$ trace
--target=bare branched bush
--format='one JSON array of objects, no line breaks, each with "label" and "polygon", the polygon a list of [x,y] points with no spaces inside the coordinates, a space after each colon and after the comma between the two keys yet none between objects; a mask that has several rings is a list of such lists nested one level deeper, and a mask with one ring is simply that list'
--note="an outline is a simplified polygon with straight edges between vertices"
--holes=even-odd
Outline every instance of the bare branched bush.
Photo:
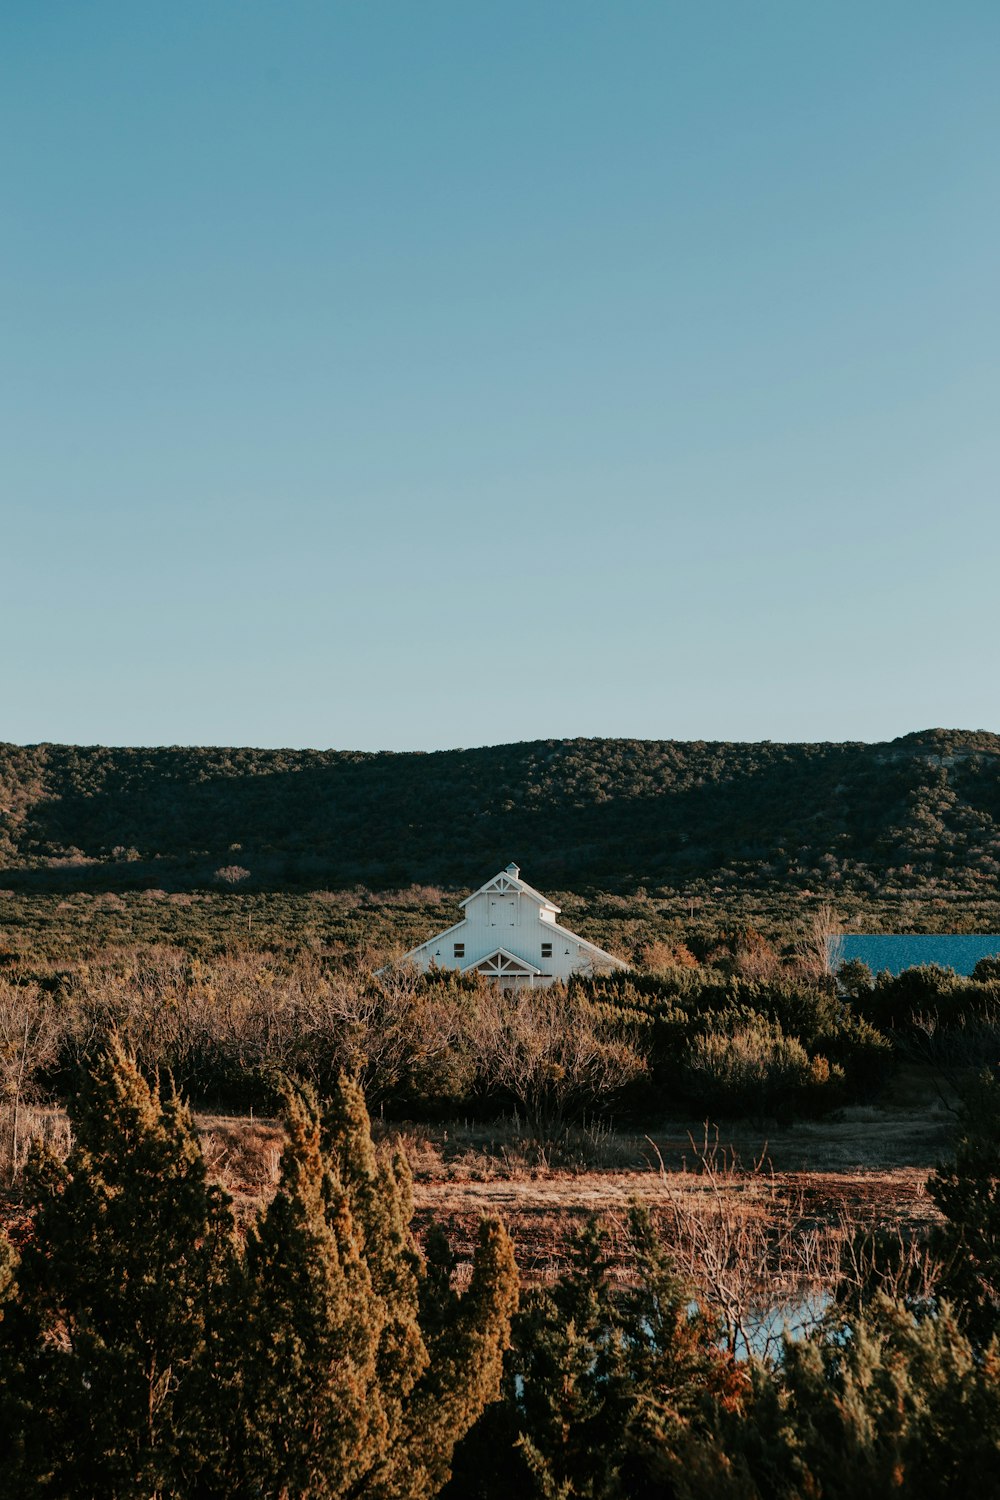
[{"label": "bare branched bush", "polygon": [[747,1166],[732,1149],[720,1145],[718,1134],[707,1127],[700,1142],[690,1137],[697,1191],[679,1191],[676,1178],[659,1165],[669,1205],[667,1234],[677,1262],[721,1321],[730,1352],[768,1354],[779,1346],[786,1319],[775,1313],[788,1312],[788,1324],[799,1330],[818,1320],[840,1273],[840,1250],[844,1228],[811,1222],[802,1201],[780,1190],[764,1152]]},{"label": "bare branched bush", "polygon": [[510,1096],[523,1111],[532,1134],[539,1143],[554,1144],[561,1140],[569,1123],[634,1080],[646,1067],[646,1062],[626,1032],[613,1030],[581,995],[568,995],[563,988],[503,990],[499,985],[484,985],[474,997],[463,1020],[483,1087]]},{"label": "bare branched bush", "polygon": [[776,980],[782,972],[782,958],[776,948],[761,934],[753,932],[743,937],[737,944],[730,966],[733,973],[745,979],[766,983]]},{"label": "bare branched bush", "polygon": [[33,984],[17,984],[0,979],[0,1149],[4,1166],[11,1182],[15,1179],[23,1163],[27,1145],[24,1128],[24,1110],[37,1096],[39,1075],[56,1058],[62,1034],[62,1023],[53,1000]]},{"label": "bare branched bush", "polygon": [[265,953],[235,952],[210,961],[192,958],[180,949],[161,947],[150,949],[114,950],[80,971],[72,992],[70,1044],[78,1061],[93,1056],[114,1032],[147,1069],[170,1070],[193,1094],[208,1095],[247,1075],[286,1070],[294,1064],[295,1032],[292,1007],[303,981],[300,965],[282,972]]},{"label": "bare branched bush", "polygon": [[335,974],[303,996],[300,1036],[316,1043],[305,1048],[308,1059],[301,1070],[321,1084],[343,1071],[360,1081],[370,1105],[379,1102],[402,1089],[416,1088],[431,1097],[461,1092],[471,1081],[471,1064],[464,1055],[459,1011],[453,994],[426,986],[419,971],[413,965],[399,965],[375,974]]},{"label": "bare branched bush", "polygon": [[1000,1055],[1000,1008],[990,1004],[979,1014],[959,1014],[950,1024],[944,1025],[936,1012],[929,1010],[913,1015],[908,1032],[900,1031],[895,1040],[899,1053],[909,1060],[928,1064],[946,1073],[951,1069],[980,1068],[993,1064]]},{"label": "bare branched bush", "polygon": [[323,1092],[344,1072],[358,1079],[374,1105],[415,1092],[424,1098],[450,1097],[470,1089],[475,1074],[459,1017],[460,997],[442,987],[428,986],[414,968],[397,967],[378,974],[357,966],[332,969],[307,951],[288,960],[257,950],[236,950],[208,959],[193,958],[178,948],[108,950],[100,959],[80,967],[70,983],[65,1059],[74,1067],[97,1053],[113,1033],[136,1055],[144,1069],[167,1071],[184,1090],[202,1101],[243,1103],[274,1091],[280,1074],[308,1079]]},{"label": "bare branched bush", "polygon": [[913,1232],[898,1224],[875,1229],[863,1228],[845,1219],[841,1226],[840,1278],[836,1290],[838,1301],[855,1310],[861,1310],[878,1293],[912,1308],[927,1309],[933,1304],[943,1269],[941,1258],[935,1254],[927,1235]]},{"label": "bare branched bush", "polygon": [[796,944],[796,956],[803,972],[819,980],[830,981],[842,958],[842,926],[832,905],[824,903],[812,914],[806,934]]}]

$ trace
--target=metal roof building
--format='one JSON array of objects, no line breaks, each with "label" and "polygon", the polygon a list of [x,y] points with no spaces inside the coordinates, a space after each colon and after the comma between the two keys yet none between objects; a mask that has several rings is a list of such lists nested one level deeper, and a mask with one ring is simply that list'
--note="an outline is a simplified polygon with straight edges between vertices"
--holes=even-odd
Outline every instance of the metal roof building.
[{"label": "metal roof building", "polygon": [[831,966],[835,969],[845,960],[860,959],[876,974],[886,970],[895,975],[911,967],[932,964],[952,969],[959,975],[970,975],[981,958],[1000,955],[1000,936],[971,934],[897,934],[869,935],[847,934],[830,940]]},{"label": "metal roof building", "polygon": [[623,961],[561,925],[557,919],[560,908],[521,878],[519,867],[512,863],[459,904],[464,913],[462,920],[410,951],[404,958],[425,970],[432,966],[478,972],[512,987],[544,986],[578,973],[592,973],[630,967]]}]

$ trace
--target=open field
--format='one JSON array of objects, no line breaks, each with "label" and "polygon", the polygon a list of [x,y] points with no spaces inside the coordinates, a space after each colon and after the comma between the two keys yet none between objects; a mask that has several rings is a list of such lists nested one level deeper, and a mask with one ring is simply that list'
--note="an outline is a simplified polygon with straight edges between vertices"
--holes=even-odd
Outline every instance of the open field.
[{"label": "open field", "polygon": [[[783,1225],[797,1233],[841,1232],[846,1223],[920,1233],[937,1215],[925,1188],[929,1172],[948,1155],[953,1120],[950,1097],[928,1070],[904,1069],[882,1104],[846,1108],[829,1117],[769,1131],[746,1121],[716,1132],[695,1121],[657,1121],[646,1132],[595,1127],[570,1131],[560,1148],[542,1153],[516,1122],[376,1125],[378,1135],[388,1144],[405,1149],[413,1172],[417,1227],[439,1220],[446,1226],[461,1258],[470,1255],[477,1224],[483,1216],[503,1218],[515,1239],[522,1275],[531,1280],[558,1274],[572,1235],[594,1213],[607,1223],[612,1250],[631,1203],[643,1203],[661,1222],[720,1211]],[[198,1114],[209,1171],[233,1197],[239,1219],[245,1222],[275,1189],[283,1140],[282,1123],[268,1117]],[[61,1110],[32,1110],[33,1128],[59,1149],[68,1144],[68,1125]],[[18,1218],[16,1189],[7,1199],[7,1216]]]},{"label": "open field", "polygon": [[[540,1147],[516,1117],[486,1122],[374,1122],[373,1134],[382,1149],[405,1152],[413,1178],[413,1226],[420,1241],[435,1222],[443,1226],[456,1259],[458,1285],[468,1284],[481,1220],[501,1219],[511,1236],[522,1286],[552,1283],[569,1267],[577,1236],[593,1218],[601,1225],[607,1276],[624,1288],[635,1286],[636,1260],[629,1215],[636,1206],[645,1210],[693,1294],[720,1324],[732,1353],[777,1354],[785,1330],[801,1336],[817,1326],[832,1299],[863,1292],[870,1274],[866,1236],[878,1230],[899,1247],[899,1288],[927,1296],[939,1273],[929,1232],[939,1217],[926,1185],[934,1167],[950,1155],[954,1102],[930,1068],[902,1067],[878,1105],[848,1106],[821,1119],[765,1130],[760,1122],[739,1121],[724,1129],[675,1118],[650,1122],[650,1129],[614,1129],[604,1122],[569,1129],[556,1146]],[[252,1225],[277,1188],[286,1133],[279,1118],[203,1112],[195,1116],[209,1173],[230,1194],[238,1226]],[[70,1147],[70,1124],[64,1110],[27,1108],[21,1128],[60,1154]],[[16,1179],[7,1188],[2,1216],[16,1245],[33,1234]]]},{"label": "open field", "polygon": [[[663,1230],[679,1208],[686,1216],[713,1213],[719,1208],[716,1185],[696,1173],[552,1173],[525,1183],[512,1181],[418,1184],[416,1222],[420,1228],[435,1220],[444,1224],[456,1249],[463,1257],[470,1258],[480,1217],[501,1217],[512,1234],[523,1279],[530,1281],[553,1278],[563,1269],[572,1236],[595,1213],[608,1229],[611,1255],[615,1258],[630,1204],[647,1206]],[[918,1167],[878,1171],[772,1173],[762,1181],[749,1174],[743,1183],[729,1179],[723,1189],[727,1214],[765,1218],[769,1223],[815,1233],[818,1228],[837,1237],[845,1224],[901,1229],[908,1233],[932,1223],[937,1214],[926,1192],[927,1170]]]},{"label": "open field", "polygon": [[[744,1120],[716,1130],[701,1122],[672,1119],[651,1122],[649,1129],[614,1130],[603,1124],[570,1130],[559,1147],[543,1151],[526,1135],[522,1122],[375,1123],[376,1135],[388,1146],[405,1150],[414,1177],[415,1225],[421,1233],[435,1220],[444,1225],[460,1261],[469,1261],[480,1219],[500,1217],[512,1233],[523,1280],[548,1281],[564,1268],[574,1234],[595,1214],[606,1228],[610,1260],[621,1267],[628,1209],[638,1203],[648,1208],[684,1267],[703,1285],[717,1259],[726,1278],[765,1280],[790,1296],[803,1287],[828,1290],[837,1276],[842,1246],[856,1230],[880,1228],[918,1241],[938,1215],[925,1187],[930,1171],[949,1154],[954,1118],[952,1093],[931,1069],[901,1068],[880,1104],[847,1107],[821,1119],[770,1129]],[[231,1194],[239,1223],[248,1223],[276,1187],[284,1135],[280,1120],[254,1115],[197,1114],[210,1174]],[[31,1109],[25,1127],[61,1152],[69,1145],[69,1124],[61,1109]],[[23,1217],[16,1183],[7,1192],[5,1215],[16,1239]]]},{"label": "open field", "polygon": [[767,1133],[745,1123],[717,1133],[696,1122],[660,1122],[647,1133],[574,1132],[551,1164],[534,1159],[524,1142],[465,1126],[436,1132],[424,1126],[401,1131],[414,1171],[418,1224],[440,1219],[463,1251],[469,1252],[478,1219],[485,1215],[502,1217],[515,1239],[523,1276],[553,1276],[561,1269],[572,1233],[593,1213],[606,1220],[613,1245],[630,1203],[641,1202],[661,1221],[720,1212],[761,1217],[804,1234],[823,1228],[838,1232],[847,1223],[919,1233],[937,1217],[925,1186],[931,1170],[948,1154],[952,1121],[947,1095],[937,1096],[931,1078],[904,1077],[883,1105],[846,1108],[833,1117]]},{"label": "open field", "polygon": [[[649,1196],[660,1179],[683,1180],[698,1174],[706,1143],[737,1160],[745,1172],[761,1157],[774,1180],[829,1185],[833,1197],[839,1181],[886,1182],[889,1205],[904,1206],[913,1196],[907,1185],[922,1179],[948,1153],[954,1121],[955,1091],[934,1069],[913,1066],[900,1069],[879,1103],[848,1106],[822,1118],[783,1126],[743,1120],[709,1128],[704,1121],[668,1119],[616,1129],[604,1122],[569,1129],[559,1146],[540,1149],[528,1136],[521,1120],[419,1122],[372,1122],[377,1138],[406,1151],[414,1178],[417,1206],[458,1212],[475,1203],[519,1206],[562,1203],[588,1212],[621,1206],[632,1195]],[[283,1135],[280,1120],[264,1116],[197,1112],[210,1171],[238,1201],[268,1197],[276,1182]],[[24,1130],[62,1151],[69,1144],[68,1121],[58,1106],[25,1109]]]}]

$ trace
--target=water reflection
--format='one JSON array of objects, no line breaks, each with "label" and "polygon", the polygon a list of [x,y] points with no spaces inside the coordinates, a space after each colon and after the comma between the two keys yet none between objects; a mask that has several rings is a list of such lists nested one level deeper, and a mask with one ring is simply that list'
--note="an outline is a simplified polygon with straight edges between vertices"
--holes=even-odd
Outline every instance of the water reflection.
[{"label": "water reflection", "polygon": [[787,1299],[780,1303],[768,1303],[751,1310],[740,1329],[736,1330],[733,1349],[736,1358],[744,1360],[751,1357],[774,1359],[780,1356],[785,1335],[794,1340],[806,1337],[822,1320],[833,1301],[829,1292],[815,1291]]}]

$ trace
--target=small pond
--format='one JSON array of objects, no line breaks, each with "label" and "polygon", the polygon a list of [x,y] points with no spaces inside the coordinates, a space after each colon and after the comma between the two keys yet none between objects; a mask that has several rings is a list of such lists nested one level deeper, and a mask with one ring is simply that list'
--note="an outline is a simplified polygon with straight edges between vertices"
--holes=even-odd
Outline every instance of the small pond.
[{"label": "small pond", "polygon": [[784,1332],[794,1339],[806,1337],[819,1323],[830,1306],[831,1298],[827,1292],[819,1291],[805,1294],[779,1305],[772,1304],[759,1309],[747,1321],[746,1336],[738,1339],[735,1350],[736,1358],[743,1359],[753,1356],[773,1359],[780,1355]]}]

